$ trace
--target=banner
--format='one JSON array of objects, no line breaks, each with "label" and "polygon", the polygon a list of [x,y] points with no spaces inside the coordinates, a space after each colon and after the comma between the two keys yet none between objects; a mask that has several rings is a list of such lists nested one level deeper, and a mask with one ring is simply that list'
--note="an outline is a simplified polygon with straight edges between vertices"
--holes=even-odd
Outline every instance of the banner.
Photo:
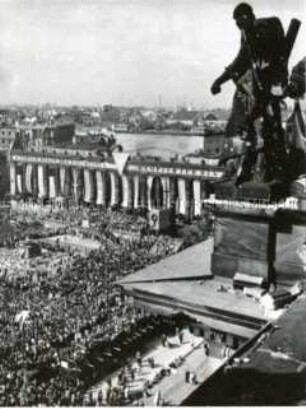
[{"label": "banner", "polygon": [[84,169],[84,183],[85,191],[84,200],[86,203],[90,203],[93,199],[94,194],[93,187],[93,177],[92,173],[88,169]]},{"label": "banner", "polygon": [[121,176],[123,172],[130,154],[122,152],[113,152],[113,158],[117,167],[118,172]]},{"label": "banner", "polygon": [[33,165],[31,164],[27,164],[26,168],[26,172],[25,183],[26,191],[31,194],[32,194],[32,175]]}]

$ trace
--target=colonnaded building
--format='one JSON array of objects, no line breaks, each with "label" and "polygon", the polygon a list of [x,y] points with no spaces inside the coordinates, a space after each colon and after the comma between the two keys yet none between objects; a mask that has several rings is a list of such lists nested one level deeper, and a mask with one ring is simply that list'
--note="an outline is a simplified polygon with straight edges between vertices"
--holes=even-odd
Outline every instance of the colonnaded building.
[{"label": "colonnaded building", "polygon": [[82,203],[104,207],[119,207],[130,209],[146,208],[150,210],[155,208],[162,209],[175,209],[175,213],[190,218],[201,215],[203,199],[211,193],[212,183],[220,179],[223,174],[223,168],[216,165],[208,165],[199,160],[197,164],[182,160],[176,161],[162,161],[147,157],[133,156],[123,152],[108,152],[91,147],[75,146],[70,148],[45,147],[40,150],[12,150],[10,158],[10,193],[12,198],[19,199],[32,198],[42,202],[46,199],[64,202],[69,199],[76,203]]}]

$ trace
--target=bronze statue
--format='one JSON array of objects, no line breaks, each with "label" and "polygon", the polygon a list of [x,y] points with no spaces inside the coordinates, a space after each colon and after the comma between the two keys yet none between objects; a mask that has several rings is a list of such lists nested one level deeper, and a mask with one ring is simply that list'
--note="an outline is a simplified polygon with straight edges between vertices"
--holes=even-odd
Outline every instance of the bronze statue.
[{"label": "bronze statue", "polygon": [[[252,7],[246,3],[241,3],[235,8],[233,16],[236,23],[241,32],[241,46],[238,54],[234,61],[227,67],[223,74],[216,79],[211,87],[211,91],[214,95],[221,92],[221,85],[231,79],[237,86],[232,115],[235,115],[235,109],[241,108],[241,98],[245,98],[244,104],[246,111],[244,121],[238,121],[240,127],[245,127],[240,131],[246,134],[245,138],[248,142],[248,147],[244,155],[241,172],[237,177],[236,182],[237,186],[246,181],[253,180],[258,153],[257,133],[255,127],[255,121],[259,119],[262,121],[261,134],[263,141],[263,163],[262,182],[269,182],[273,180],[279,180],[283,181],[287,179],[287,155],[284,129],[282,128],[281,107],[281,102],[284,97],[288,82],[288,72],[287,68],[288,60],[300,23],[293,19],[286,37],[280,20],[276,17],[256,19]],[[248,77],[248,84],[244,79]]]}]

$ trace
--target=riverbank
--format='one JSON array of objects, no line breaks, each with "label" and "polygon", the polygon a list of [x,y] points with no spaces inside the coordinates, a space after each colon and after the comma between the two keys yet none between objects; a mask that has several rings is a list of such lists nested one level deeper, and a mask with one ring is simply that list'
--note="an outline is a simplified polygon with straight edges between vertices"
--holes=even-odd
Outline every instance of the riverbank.
[{"label": "riverbank", "polygon": [[187,131],[171,130],[161,130],[157,131],[153,130],[149,130],[147,131],[134,132],[124,131],[116,132],[116,135],[126,135],[124,134],[133,135],[137,135],[141,136],[146,135],[153,135],[174,136],[179,136],[188,137],[188,136],[192,137],[197,136],[202,137],[217,136],[221,136],[224,134],[222,133],[203,133]]}]

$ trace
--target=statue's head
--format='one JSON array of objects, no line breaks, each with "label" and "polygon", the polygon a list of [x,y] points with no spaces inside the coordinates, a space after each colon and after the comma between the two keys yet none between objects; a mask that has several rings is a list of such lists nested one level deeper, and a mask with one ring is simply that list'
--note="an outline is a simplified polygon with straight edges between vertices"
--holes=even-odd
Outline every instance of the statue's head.
[{"label": "statue's head", "polygon": [[255,18],[255,16],[252,8],[249,4],[245,3],[241,3],[234,9],[233,16],[234,20],[235,20],[238,27],[242,30],[249,31],[253,25]]}]

